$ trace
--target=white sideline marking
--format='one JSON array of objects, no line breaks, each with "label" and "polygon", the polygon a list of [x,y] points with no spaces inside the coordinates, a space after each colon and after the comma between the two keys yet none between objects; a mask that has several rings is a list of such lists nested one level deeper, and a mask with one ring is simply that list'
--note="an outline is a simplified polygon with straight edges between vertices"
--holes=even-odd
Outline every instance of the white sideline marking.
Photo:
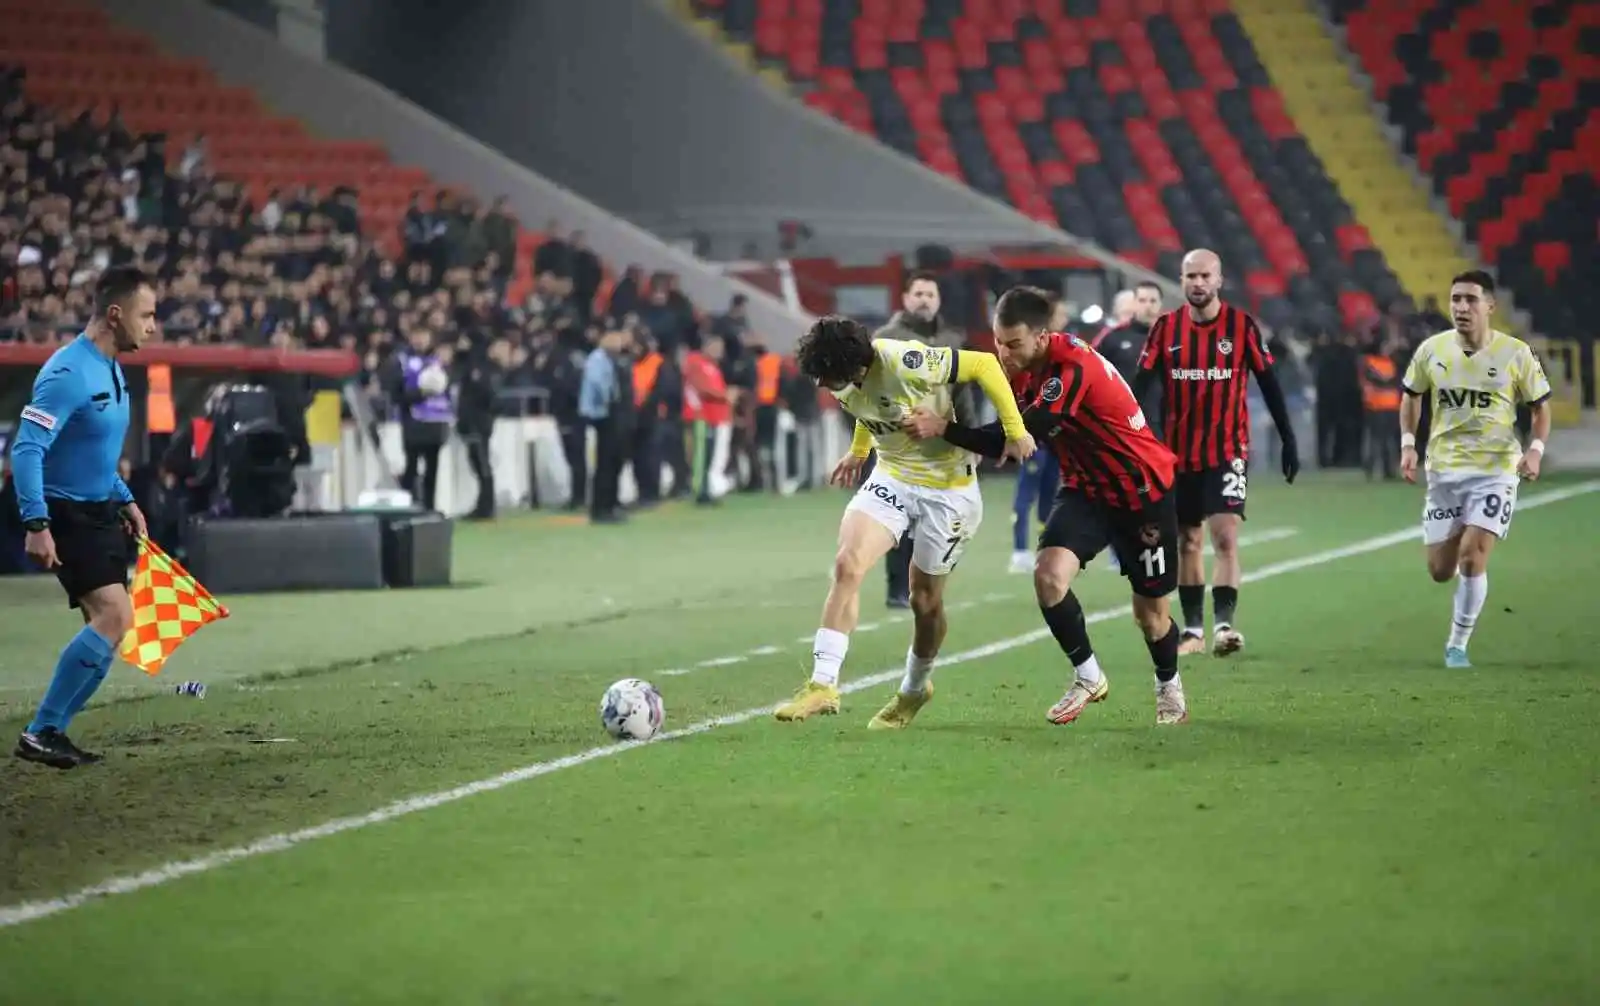
[{"label": "white sideline marking", "polygon": [[[690,666],[658,670],[646,678],[683,676],[701,669],[729,666],[741,663],[752,657],[768,656],[782,652],[780,647],[768,644],[737,654],[700,661]],[[1240,546],[1266,543],[1291,537],[1299,533],[1296,527],[1264,529],[1258,532],[1242,534],[1239,539]],[[978,598],[955,602],[946,607],[947,612],[956,612],[991,603],[1014,599],[1020,595],[1013,593],[989,593]],[[902,613],[888,615],[877,621],[858,623],[853,635],[873,632],[887,625],[908,621],[909,615]],[[812,634],[794,638],[794,645],[811,644],[815,638]],[[1206,546],[1206,555],[1213,552],[1209,542]]]},{"label": "white sideline marking", "polygon": [[[105,897],[128,894],[220,868],[238,861],[282,851],[311,841],[371,826],[602,759],[641,749],[660,742],[686,738],[771,715],[780,705],[776,703],[701,721],[661,734],[647,743],[615,743],[528,766],[454,788],[398,801],[362,815],[340,818],[300,830],[280,833],[193,859],[171,862],[140,873],[115,878],[55,899],[27,902],[0,908],[0,929],[60,914]],[[1421,537],[1421,527],[1415,527],[1266,566],[1244,576],[1242,582],[1254,582],[1376,551]],[[941,668],[986,658],[1048,638],[1049,629],[1039,629],[939,658]],[[1521,500],[1518,510],[1532,509],[1600,490],[1600,478]],[[904,668],[896,667],[852,681],[841,687],[841,692],[852,693],[901,679]],[[1096,623],[1131,614],[1131,606],[1125,605],[1088,614],[1086,621]]]}]

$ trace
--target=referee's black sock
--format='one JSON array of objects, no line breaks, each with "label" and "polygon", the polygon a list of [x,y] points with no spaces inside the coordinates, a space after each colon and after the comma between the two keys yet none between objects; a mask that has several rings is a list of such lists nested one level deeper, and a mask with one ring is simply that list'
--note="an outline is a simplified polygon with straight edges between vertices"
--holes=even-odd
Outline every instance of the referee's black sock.
[{"label": "referee's black sock", "polygon": [[1073,592],[1069,590],[1060,602],[1050,607],[1040,606],[1046,623],[1062,650],[1076,668],[1093,659],[1093,651],[1088,637],[1085,617],[1080,603]]},{"label": "referee's black sock", "polygon": [[1238,587],[1220,586],[1213,587],[1212,594],[1214,617],[1214,623],[1218,626],[1226,625],[1233,626],[1238,600]]},{"label": "referee's black sock", "polygon": [[1184,618],[1185,631],[1193,635],[1204,636],[1204,613],[1205,585],[1179,585],[1180,603]]},{"label": "referee's black sock", "polygon": [[1172,621],[1166,634],[1157,640],[1146,640],[1149,651],[1154,665],[1156,678],[1163,682],[1172,680],[1178,673],[1180,633],[1177,623]]}]

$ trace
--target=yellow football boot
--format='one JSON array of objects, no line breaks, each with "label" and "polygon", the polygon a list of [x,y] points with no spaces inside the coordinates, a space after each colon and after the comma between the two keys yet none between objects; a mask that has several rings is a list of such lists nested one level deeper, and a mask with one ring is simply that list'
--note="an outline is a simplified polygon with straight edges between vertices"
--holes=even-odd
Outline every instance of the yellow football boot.
[{"label": "yellow football boot", "polygon": [[841,703],[839,690],[836,686],[824,685],[814,681],[808,681],[791,699],[777,708],[775,718],[780,721],[800,721],[814,715],[833,715],[839,712]]},{"label": "yellow football boot", "polygon": [[910,725],[920,710],[930,702],[934,693],[933,685],[929,680],[920,693],[908,694],[899,692],[869,721],[868,730],[895,730],[904,729]]}]

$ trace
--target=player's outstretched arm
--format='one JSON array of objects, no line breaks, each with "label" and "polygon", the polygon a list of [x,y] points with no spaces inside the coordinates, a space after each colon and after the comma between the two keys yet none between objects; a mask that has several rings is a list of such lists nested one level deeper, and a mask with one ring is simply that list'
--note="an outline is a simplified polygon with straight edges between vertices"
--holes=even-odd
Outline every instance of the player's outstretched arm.
[{"label": "player's outstretched arm", "polygon": [[997,357],[989,352],[958,350],[952,377],[958,381],[976,381],[999,413],[1000,425],[1007,441],[1000,456],[1013,458],[1021,465],[1037,450],[1034,440],[1026,428],[1006,377]]},{"label": "player's outstretched arm", "polygon": [[1017,440],[1028,435],[1014,396],[997,357],[991,353],[973,350],[958,350],[953,380],[964,383],[977,383],[998,412],[1000,426],[1008,439]]},{"label": "player's outstretched arm", "polygon": [[968,427],[924,408],[917,408],[903,426],[906,433],[916,439],[942,439],[954,446],[992,458],[1003,458],[1009,441],[1002,425],[998,422],[979,428]]}]

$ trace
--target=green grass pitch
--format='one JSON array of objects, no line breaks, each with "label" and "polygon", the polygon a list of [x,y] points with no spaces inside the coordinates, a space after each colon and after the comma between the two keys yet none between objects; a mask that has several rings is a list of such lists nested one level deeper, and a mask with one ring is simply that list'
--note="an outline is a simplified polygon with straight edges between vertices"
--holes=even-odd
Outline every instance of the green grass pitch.
[{"label": "green grass pitch", "polygon": [[[1420,489],[1316,476],[1291,487],[1255,481],[1239,618],[1249,646],[1238,658],[1184,663],[1191,723],[1157,731],[1148,665],[1119,577],[1092,567],[1079,584],[1112,695],[1067,729],[1043,720],[1070,672],[1041,627],[1027,577],[1008,575],[1010,480],[987,483],[988,520],[950,586],[951,626],[937,699],[905,734],[864,729],[892,686],[883,682],[848,695],[840,717],[786,726],[759,712],[803,682],[844,494],[733,500],[716,512],[672,507],[602,530],[530,515],[458,529],[457,586],[439,591],[225,598],[234,616],[201,631],[154,681],[122,664],[73,732],[108,761],[73,773],[0,762],[0,923],[0,1003],[976,1003],[1579,1003],[1600,1001],[1594,915],[1600,896],[1600,689],[1595,672],[1600,485],[1561,478],[1527,486],[1511,536],[1497,549],[1470,672],[1441,667],[1452,589],[1428,581],[1416,538]],[[0,742],[21,729],[75,620],[49,578],[0,580]],[[697,727],[688,737],[613,751],[597,725],[603,686],[622,676],[649,677],[666,695],[669,728]],[[882,608],[882,578],[872,577],[844,678],[898,677],[910,627]],[[208,683],[204,701],[171,694],[187,678]],[[121,894],[69,900],[108,881]]]}]

